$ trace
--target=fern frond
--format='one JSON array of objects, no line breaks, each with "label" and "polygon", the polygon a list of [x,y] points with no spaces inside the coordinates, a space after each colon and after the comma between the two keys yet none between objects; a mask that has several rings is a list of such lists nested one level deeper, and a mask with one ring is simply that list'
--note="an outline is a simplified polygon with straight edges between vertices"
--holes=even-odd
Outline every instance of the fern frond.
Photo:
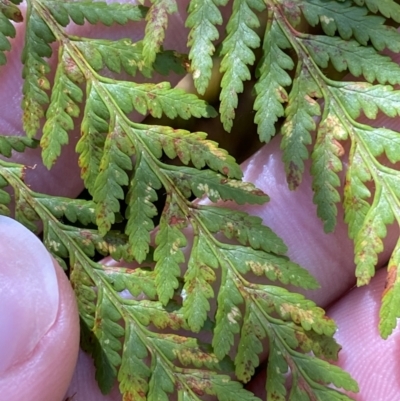
[{"label": "fern frond", "polygon": [[159,52],[163,43],[165,36],[165,31],[168,25],[168,15],[175,13],[178,11],[176,0],[151,0],[152,4],[146,16],[146,20],[147,22],[145,32],[145,36],[143,40],[143,59],[146,66],[151,66],[155,60],[158,52]]},{"label": "fern frond", "polygon": [[300,184],[304,169],[304,160],[308,158],[308,151],[306,146],[312,143],[311,132],[315,130],[316,126],[314,118],[320,115],[320,104],[314,99],[322,96],[320,89],[316,84],[305,65],[299,63],[293,83],[292,89],[289,94],[288,103],[285,113],[286,118],[282,128],[282,137],[281,147],[283,151],[283,159],[285,166],[289,188],[294,189]]},{"label": "fern frond", "polygon": [[285,87],[289,87],[293,80],[286,71],[293,69],[294,64],[291,58],[283,50],[290,48],[290,44],[277,23],[273,21],[271,26],[267,26],[267,31],[264,37],[263,50],[264,54],[258,65],[258,80],[254,88],[257,96],[254,104],[254,108],[257,112],[254,120],[258,127],[259,136],[261,141],[268,142],[276,134],[275,124],[279,117],[283,117],[285,113],[283,104],[288,102],[288,95]]},{"label": "fern frond", "polygon": [[130,21],[138,21],[143,19],[147,13],[147,8],[130,3],[108,3],[100,1],[85,0],[60,2],[56,0],[46,0],[46,8],[50,11],[52,15],[59,24],[64,27],[68,25],[71,19],[76,25],[83,25],[86,21],[92,24],[96,24],[100,22],[107,26],[111,26],[114,22],[123,25]]},{"label": "fern frond", "polygon": [[386,18],[379,16],[370,16],[368,8],[354,6],[348,1],[339,3],[338,1],[327,0],[323,1],[319,0],[313,0],[309,1],[304,1],[301,7],[304,16],[309,24],[313,27],[320,23],[323,30],[328,36],[334,36],[337,31],[341,38],[347,40],[353,37],[359,43],[365,47],[370,41],[376,50],[380,51],[386,48],[395,52],[400,51],[400,33],[392,26],[385,25]]},{"label": "fern frond", "polygon": [[336,37],[330,37],[317,35],[313,37],[309,36],[301,41],[309,52],[313,60],[322,68],[328,67],[328,61],[332,62],[335,69],[340,72],[348,70],[351,74],[357,77],[363,76],[370,83],[377,81],[382,84],[389,83],[392,85],[398,84],[400,80],[399,76],[400,66],[389,57],[381,55],[374,49],[370,47],[364,47],[354,40],[344,41]]},{"label": "fern frond", "polygon": [[158,214],[156,207],[154,206],[154,202],[158,199],[156,191],[161,188],[161,184],[158,178],[152,171],[147,162],[139,155],[136,160],[135,175],[131,182],[129,191],[127,196],[128,206],[126,216],[128,221],[127,222],[126,232],[129,236],[129,241],[131,245],[131,252],[132,258],[136,260],[140,263],[145,259],[149,251],[150,241],[150,233],[154,228],[154,224],[152,218]]},{"label": "fern frond", "polygon": [[47,91],[50,87],[50,85],[47,77],[50,71],[50,67],[46,59],[52,56],[52,49],[49,44],[57,40],[49,27],[34,8],[28,6],[25,39],[25,43],[22,54],[22,61],[24,65],[22,74],[24,79],[23,91],[22,108],[24,112],[23,117],[23,125],[26,132],[29,137],[34,137],[40,126],[40,119],[45,115],[44,111],[49,102]]},{"label": "fern frond", "polygon": [[[154,74],[191,71],[198,91],[203,93],[209,84],[215,43],[219,38],[216,26],[223,22],[220,9],[227,1],[191,0],[186,26],[190,28],[188,56],[162,49],[169,16],[178,9],[174,0],[154,0],[149,10],[129,2],[122,4],[83,0],[61,2],[50,0],[43,2],[28,1],[27,28],[24,52],[24,127],[31,138],[39,132],[44,117],[42,143],[44,163],[51,168],[76,125],[83,99],[81,133],[77,148],[81,172],[90,200],[72,200],[35,193],[23,182],[25,167],[0,160],[0,213],[8,213],[9,194],[4,190],[7,185],[15,192],[15,217],[34,231],[42,223],[44,242],[51,253],[69,272],[81,316],[82,346],[94,357],[100,389],[108,393],[117,379],[124,398],[167,400],[171,398],[198,401],[210,396],[222,401],[258,401],[233,376],[246,383],[253,376],[266,341],[270,349],[267,383],[267,396],[279,399],[351,399],[338,390],[358,391],[355,383],[346,373],[327,362],[336,359],[340,347],[333,338],[335,325],[316,304],[278,285],[291,285],[312,289],[319,285],[305,269],[287,259],[285,243],[256,217],[196,201],[195,197],[241,204],[263,204],[270,198],[252,184],[242,181],[242,171],[234,159],[203,133],[176,128],[175,120],[165,126],[133,121],[132,113],[172,119],[209,118],[218,115],[207,102],[168,83],[139,83]],[[301,181],[305,160],[312,154],[314,200],[327,232],[335,227],[343,149],[339,142],[349,137],[352,142],[345,195],[346,215],[356,247],[360,283],[370,279],[388,225],[397,219],[398,173],[378,161],[383,154],[391,164],[399,161],[397,132],[365,126],[355,121],[361,113],[374,118],[379,110],[391,116],[399,114],[399,97],[392,85],[399,82],[399,70],[390,58],[379,54],[383,48],[399,51],[398,36],[384,17],[397,11],[391,2],[379,7],[388,15],[371,15],[377,2],[370,0],[367,7],[332,0],[286,1],[235,0],[220,47],[222,78],[219,110],[225,129],[231,129],[243,82],[252,78],[251,66],[257,62],[255,107],[260,139],[269,141],[281,123],[283,156],[290,187],[295,188]],[[71,22],[109,25],[144,19],[148,21],[143,41],[92,39],[70,35],[64,28]],[[381,330],[388,335],[398,314],[389,304],[397,295],[394,279],[388,286]],[[35,140],[0,137],[0,151],[8,156],[12,148],[19,150],[36,144]],[[350,72],[370,83],[338,83],[325,67]],[[98,253],[124,262],[136,260],[140,267],[103,266],[91,260]],[[56,41],[60,49],[53,87],[48,83],[50,44]],[[258,32],[265,8],[268,12],[264,38],[260,38]],[[326,34],[300,31],[308,23]],[[210,344],[200,342],[194,334],[207,332]],[[292,385],[287,395],[286,378],[290,370]],[[375,191],[368,190],[369,181],[375,181]],[[129,81],[122,80],[121,72],[130,75]],[[256,49],[263,43],[260,61]],[[188,233],[193,232],[193,245],[188,239]],[[367,253],[359,252],[367,244]]]},{"label": "fern frond", "polygon": [[115,221],[115,213],[120,210],[119,200],[124,198],[124,194],[122,186],[127,186],[129,182],[129,178],[126,172],[132,169],[132,164],[130,156],[134,154],[134,149],[117,119],[114,124],[110,126],[110,131],[104,143],[104,153],[101,159],[99,167],[99,172],[95,180],[93,190],[93,199],[96,204],[96,222],[100,231],[103,235],[108,232]]},{"label": "fern frond", "polygon": [[400,5],[393,0],[388,0],[384,2],[377,0],[351,0],[356,4],[360,6],[365,6],[373,13],[381,13],[384,17],[392,19],[397,22],[400,22]]},{"label": "fern frond", "polygon": [[11,197],[9,193],[4,190],[3,188],[8,186],[8,182],[1,176],[0,177],[0,215],[2,215],[9,216],[11,213],[9,208],[8,205],[11,201]]},{"label": "fern frond", "polygon": [[19,152],[23,152],[27,148],[35,148],[39,145],[39,141],[28,137],[21,136],[0,135],[0,154],[6,157],[11,157],[13,150]]},{"label": "fern frond", "polygon": [[92,84],[88,83],[86,93],[86,105],[81,126],[82,135],[76,146],[76,151],[80,154],[79,159],[79,165],[81,168],[81,175],[84,181],[86,187],[90,193],[93,193],[95,181],[99,171],[100,162],[102,155],[107,134],[109,130],[108,120],[110,115],[106,106],[99,96],[96,90],[92,89]]},{"label": "fern frond", "polygon": [[10,51],[11,45],[8,38],[14,38],[16,34],[15,26],[10,22],[10,20],[17,23],[22,22],[23,18],[20,9],[16,5],[20,4],[22,0],[13,0],[15,1],[2,2],[0,5],[0,65],[6,64],[7,60],[4,52]]},{"label": "fern frond", "polygon": [[155,62],[151,68],[143,63],[142,57],[143,49],[143,41],[133,42],[127,38],[115,41],[110,40],[81,38],[74,40],[74,43],[94,70],[101,71],[105,66],[111,71],[117,73],[124,71],[130,75],[135,76],[138,70],[144,77],[149,78],[152,74],[153,70],[163,75],[167,75],[172,71],[179,74],[185,73],[184,66],[184,57],[172,51],[162,51],[157,54]]},{"label": "fern frond", "polygon": [[105,83],[101,85],[103,89],[109,93],[115,101],[120,109],[126,114],[130,113],[134,109],[145,116],[148,113],[155,117],[160,118],[163,114],[172,119],[178,116],[184,119],[187,119],[193,116],[198,118],[203,117],[207,118],[216,116],[215,110],[203,100],[198,99],[195,95],[189,94],[182,90],[178,89],[172,89],[169,83],[166,82],[158,84],[137,84],[129,82],[120,83]]},{"label": "fern frond", "polygon": [[[399,177],[395,164],[399,161],[399,133],[385,128],[374,128],[356,121],[362,115],[374,120],[380,111],[390,117],[398,116],[398,91],[392,86],[399,84],[400,68],[392,57],[381,54],[382,50],[400,51],[399,33],[392,27],[393,21],[398,21],[398,6],[395,2],[313,0],[298,2],[292,7],[269,4],[270,19],[266,30],[263,58],[259,66],[260,78],[256,86],[257,98],[255,105],[260,137],[270,139],[275,133],[274,125],[281,117],[283,138],[281,143],[289,187],[294,189],[300,184],[305,162],[309,156],[308,147],[314,147],[311,152],[314,198],[319,216],[324,223],[325,232],[333,231],[336,225],[337,205],[341,200],[338,190],[342,181],[340,174],[345,149],[341,142],[349,138],[351,142],[344,194],[345,221],[349,224],[349,235],[355,242],[356,275],[359,285],[367,284],[375,273],[378,256],[384,249],[383,240],[387,234],[387,225],[400,224],[398,183]],[[390,265],[390,284],[385,292],[382,304],[380,330],[386,338],[393,329],[396,317],[400,315],[389,302],[397,298],[396,285],[397,265]],[[300,32],[300,11],[312,27],[320,26],[325,35]],[[333,79],[332,68],[340,73],[346,71],[358,78],[358,82],[338,82]],[[296,64],[296,71],[292,82],[287,73],[292,64]],[[263,109],[264,92],[271,98],[268,102],[271,110]],[[283,54],[279,61],[271,60],[271,55]],[[280,388],[282,383],[278,378],[274,385]],[[391,260],[397,262],[396,249]]]},{"label": "fern frond", "polygon": [[[73,118],[77,118],[81,112],[78,104],[82,102],[83,93],[75,81],[74,82],[65,70],[64,64],[61,61],[58,66],[55,78],[55,84],[52,89],[52,93],[50,103],[46,113],[46,122],[43,128],[43,134],[40,141],[40,144],[43,150],[42,155],[43,161],[47,168],[50,168],[52,165],[61,154],[61,146],[68,144],[69,140],[68,136],[68,132],[74,128]],[[63,58],[61,48],[59,58]]]},{"label": "fern frond", "polygon": [[238,104],[238,98],[237,94],[243,92],[243,81],[249,80],[251,76],[250,71],[248,66],[253,64],[255,60],[254,49],[260,46],[260,39],[255,29],[259,27],[259,21],[257,16],[253,10],[261,11],[265,9],[265,5],[262,1],[256,0],[234,0],[232,14],[227,25],[227,36],[222,43],[221,49],[219,53],[222,57],[220,71],[224,74],[221,82],[220,107],[221,120],[226,131],[230,131],[232,126],[235,115],[235,110]]},{"label": "fern frond", "polygon": [[213,62],[211,57],[215,51],[215,47],[212,42],[219,38],[219,34],[216,25],[221,25],[223,21],[221,13],[217,7],[226,6],[227,0],[210,0],[204,1],[192,0],[189,5],[188,10],[188,17],[186,21],[186,26],[191,28],[188,39],[188,46],[190,47],[189,58],[191,61],[191,66],[194,82],[198,93],[203,94],[207,88],[211,77]]}]

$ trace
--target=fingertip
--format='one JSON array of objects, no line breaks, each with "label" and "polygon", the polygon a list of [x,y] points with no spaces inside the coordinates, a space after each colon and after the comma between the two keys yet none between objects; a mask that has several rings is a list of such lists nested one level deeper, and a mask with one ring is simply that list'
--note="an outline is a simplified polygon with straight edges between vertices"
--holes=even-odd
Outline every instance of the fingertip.
[{"label": "fingertip", "polygon": [[[13,234],[19,234],[24,245],[20,250],[16,244],[6,263],[4,261],[5,249],[1,249],[0,255],[3,259],[0,274],[3,273],[2,282],[4,284],[4,272],[14,270],[19,268],[28,270],[37,269],[36,275],[44,280],[35,280],[35,271],[26,273],[30,278],[30,283],[25,282],[22,286],[18,286],[18,276],[12,274],[7,277],[6,290],[9,294],[7,303],[12,306],[12,296],[17,300],[25,297],[23,303],[18,304],[17,312],[9,326],[14,337],[7,335],[2,336],[5,341],[1,345],[0,353],[10,355],[9,348],[11,348],[11,359],[3,367],[3,371],[0,377],[0,401],[24,401],[29,400],[52,401],[62,400],[70,382],[76,363],[79,345],[79,321],[75,297],[65,274],[55,261],[43,253],[47,251],[31,232],[21,226],[16,229]],[[58,288],[46,289],[45,281],[49,276],[51,281],[52,272],[54,277],[53,285]],[[2,231],[0,248],[11,238]],[[6,226],[4,218],[0,219],[0,231]],[[33,261],[31,268],[26,268],[30,257]],[[29,342],[30,337],[34,339],[27,348],[23,341]],[[49,260],[51,266],[42,266],[46,262],[46,256]],[[2,324],[1,333],[6,332],[6,327]],[[31,251],[23,254],[25,248]],[[20,223],[12,222],[11,227]],[[14,287],[11,281],[16,278]],[[30,249],[29,244],[34,245]],[[57,304],[48,305],[53,302]]]},{"label": "fingertip", "polygon": [[400,331],[396,328],[387,340],[381,338],[378,328],[382,293],[385,285],[386,271],[382,268],[368,286],[354,289],[328,310],[329,316],[335,319],[339,329],[336,334],[336,339],[343,347],[339,355],[338,365],[351,374],[358,383],[361,391],[357,394],[352,395],[356,401],[387,401],[397,399],[400,392],[399,367],[398,359],[400,339]]}]

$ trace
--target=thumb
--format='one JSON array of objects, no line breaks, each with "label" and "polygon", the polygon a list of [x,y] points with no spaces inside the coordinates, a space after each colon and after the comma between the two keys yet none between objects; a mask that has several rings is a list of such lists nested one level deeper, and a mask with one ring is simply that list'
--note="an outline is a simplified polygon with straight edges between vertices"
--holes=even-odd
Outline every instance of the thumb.
[{"label": "thumb", "polygon": [[382,339],[378,331],[379,317],[382,293],[385,286],[386,273],[383,269],[378,272],[369,285],[365,287],[355,288],[328,310],[330,316],[337,322],[339,329],[336,335],[337,341],[344,347],[340,353],[338,364],[349,373],[358,382],[360,389],[359,394],[352,394],[353,400],[362,401],[370,400],[379,401],[395,400],[399,399],[400,384],[399,375],[399,365],[398,361],[400,333],[398,326],[386,340]]},{"label": "thumb", "polygon": [[55,401],[62,400],[72,376],[77,357],[79,340],[79,326],[77,309],[72,290],[63,271],[48,253],[37,237],[19,223],[9,218],[0,216],[0,388],[0,401],[12,400],[16,401],[29,400]]}]

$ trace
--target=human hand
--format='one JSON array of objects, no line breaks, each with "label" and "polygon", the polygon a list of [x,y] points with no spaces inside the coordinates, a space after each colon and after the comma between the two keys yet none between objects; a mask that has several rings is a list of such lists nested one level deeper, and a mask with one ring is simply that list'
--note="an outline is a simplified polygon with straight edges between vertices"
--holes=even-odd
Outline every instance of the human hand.
[{"label": "human hand", "polygon": [[[271,196],[271,202],[264,206],[241,207],[242,209],[258,215],[286,241],[292,259],[311,271],[321,284],[321,290],[304,293],[325,308],[337,301],[328,311],[328,315],[336,319],[339,327],[337,338],[344,348],[339,363],[359,381],[361,392],[354,397],[358,400],[393,400],[399,389],[395,381],[388,386],[388,378],[396,377],[395,349],[396,333],[387,341],[381,340],[377,332],[377,303],[383,288],[384,273],[379,273],[370,286],[347,293],[354,284],[353,250],[344,224],[340,223],[335,233],[325,236],[320,222],[316,217],[308,175],[296,193],[287,190],[277,139],[243,165],[245,180],[253,182]],[[72,293],[64,274],[59,268],[53,269],[51,261],[34,238],[16,224],[2,220],[0,226],[1,250],[6,257],[0,269],[1,281],[0,293],[2,309],[0,352],[4,352],[2,373],[0,379],[0,400],[61,400],[70,381],[76,360],[78,339],[78,325],[76,307]],[[62,195],[74,196],[82,189],[77,171],[71,171],[70,166],[76,166],[76,158],[70,145],[54,169],[49,173],[42,169],[37,151],[29,152],[29,160],[23,154],[23,163],[30,165],[38,164],[35,170],[29,171],[31,184],[36,190]],[[116,388],[110,396],[101,396],[93,377],[93,369],[89,359],[82,354],[68,395],[76,394],[72,401],[109,400],[121,400]],[[2,103],[15,110],[19,110],[19,99],[14,98],[15,106],[6,101],[13,92],[8,85],[13,79],[20,85],[17,57],[12,57],[5,72],[9,79],[3,81]],[[392,231],[386,239],[386,252],[381,255],[380,266],[384,264],[393,248],[393,242],[398,234]],[[19,115],[11,114],[15,121],[2,121],[4,129],[20,132]],[[6,278],[11,272],[15,273],[15,265],[22,265],[27,268],[23,281],[14,277]],[[250,386],[258,395],[262,393],[260,380],[256,377]],[[20,309],[11,312],[4,305],[20,305]],[[396,120],[379,122],[383,126],[395,125]],[[67,165],[69,181],[67,187],[63,179]],[[32,314],[32,309],[41,311],[40,320]],[[47,289],[41,284],[47,280],[50,284]],[[24,322],[24,328],[12,326]],[[379,369],[379,356],[383,366]],[[369,349],[369,353],[361,353],[365,349]],[[367,362],[372,358],[374,363]]]}]

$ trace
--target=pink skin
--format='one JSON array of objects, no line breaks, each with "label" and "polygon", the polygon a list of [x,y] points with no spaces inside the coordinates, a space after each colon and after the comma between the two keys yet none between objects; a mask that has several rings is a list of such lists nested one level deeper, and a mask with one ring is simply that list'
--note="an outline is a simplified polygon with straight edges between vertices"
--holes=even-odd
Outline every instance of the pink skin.
[{"label": "pink skin", "polygon": [[[258,215],[283,238],[289,247],[289,256],[313,273],[321,284],[322,289],[305,294],[320,305],[326,307],[338,300],[327,312],[337,321],[339,328],[337,339],[344,346],[339,363],[357,379],[361,390],[355,399],[366,401],[372,400],[383,401],[395,399],[400,390],[399,381],[396,374],[398,367],[395,361],[397,332],[387,341],[381,340],[376,329],[378,305],[384,282],[384,272],[379,272],[370,287],[354,290],[346,294],[354,285],[353,247],[347,236],[347,230],[340,216],[337,230],[332,234],[323,236],[321,223],[316,217],[310,187],[310,178],[307,173],[303,183],[296,193],[287,190],[278,143],[275,139],[269,146],[264,148],[242,165],[245,179],[254,183],[269,194],[272,202],[263,206],[243,206],[242,209]],[[37,323],[39,336],[31,348],[18,348],[15,355],[15,362],[0,375],[0,400],[36,400],[63,401],[69,381],[73,377],[67,396],[76,394],[72,401],[120,401],[121,397],[116,388],[109,396],[102,396],[96,386],[92,364],[86,355],[81,354],[75,369],[79,337],[76,306],[68,282],[59,267],[55,268],[60,299],[55,307],[53,320],[46,319]],[[74,196],[81,191],[82,186],[76,166],[76,157],[73,144],[78,136],[78,129],[71,137],[71,146],[66,147],[62,157],[51,172],[47,172],[41,164],[38,150],[13,158],[36,168],[28,173],[28,182],[35,190],[67,196]],[[19,105],[20,101],[19,91],[21,83],[18,51],[21,43],[18,38],[14,43],[14,51],[9,54],[9,64],[3,68],[0,95],[1,114],[0,127],[2,132],[21,133]],[[183,25],[184,18],[178,15],[171,22],[168,40],[171,46],[184,48],[185,36]],[[9,271],[22,256],[17,249],[13,254],[8,256],[0,267],[0,277]],[[386,252],[380,256],[380,267],[386,262],[398,233],[390,231],[386,244]],[[111,33],[117,37],[134,36],[141,30],[132,24],[127,31],[117,26]],[[3,231],[1,241],[6,241],[12,236],[26,235],[23,228],[15,226],[12,232]],[[256,393],[261,395],[263,383],[256,377],[251,386]],[[388,127],[396,127],[398,120],[382,119],[377,124]],[[0,342],[0,359],[5,349]],[[87,31],[96,32],[96,28],[84,27]],[[12,296],[18,296],[17,292],[6,300],[12,304]],[[99,27],[102,34],[110,31]],[[40,300],[46,306],[46,297]],[[37,268],[41,270],[42,264],[38,262]],[[27,286],[26,291],[33,290]]]}]

